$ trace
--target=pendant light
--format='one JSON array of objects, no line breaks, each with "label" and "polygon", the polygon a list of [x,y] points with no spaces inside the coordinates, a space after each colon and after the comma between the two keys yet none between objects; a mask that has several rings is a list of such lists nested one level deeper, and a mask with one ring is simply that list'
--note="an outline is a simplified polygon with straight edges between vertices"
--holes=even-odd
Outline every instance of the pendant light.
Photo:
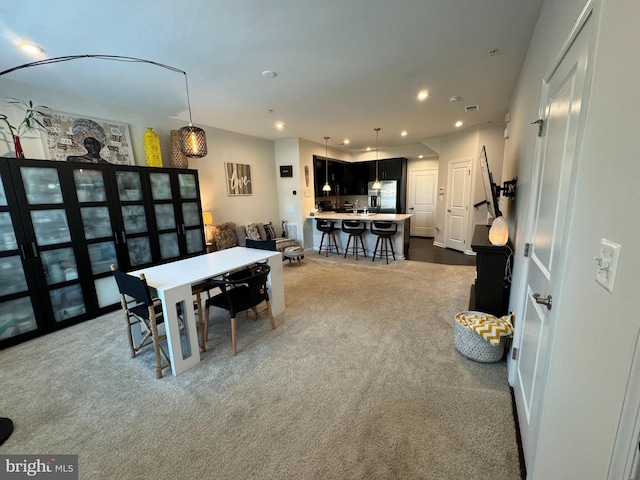
[{"label": "pendant light", "polygon": [[186,93],[188,105],[189,119],[189,125],[179,129],[180,140],[180,147],[181,151],[186,157],[195,158],[200,158],[207,155],[207,149],[206,136],[203,129],[193,126],[189,95],[188,85],[186,73],[185,74]]},{"label": "pendant light", "polygon": [[325,142],[325,174],[326,182],[322,189],[323,192],[331,192],[332,190],[331,186],[329,185],[328,178],[328,139],[331,137],[326,136],[325,138],[324,136]]},{"label": "pendant light", "polygon": [[378,140],[379,132],[381,128],[373,128],[376,132],[376,178],[374,183],[373,183],[371,188],[375,190],[379,190],[382,188],[381,183],[379,180],[378,173]]}]

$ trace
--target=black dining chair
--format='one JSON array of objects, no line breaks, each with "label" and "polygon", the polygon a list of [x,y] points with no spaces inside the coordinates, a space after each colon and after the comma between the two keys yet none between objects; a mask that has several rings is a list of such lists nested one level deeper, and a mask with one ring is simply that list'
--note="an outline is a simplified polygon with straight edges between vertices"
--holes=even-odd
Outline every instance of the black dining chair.
[{"label": "black dining chair", "polygon": [[[153,298],[149,287],[143,273],[138,277],[120,271],[112,264],[111,269],[120,293],[121,303],[127,324],[128,337],[132,358],[136,356],[140,350],[149,345],[153,345],[155,355],[156,371],[156,378],[162,378],[163,370],[171,367],[169,356],[161,344],[166,338],[166,332],[159,333],[158,326],[164,322],[161,300]],[[135,341],[132,329],[137,326],[141,329],[142,337],[139,341]]]},{"label": "black dining chair", "polygon": [[232,278],[215,279],[215,284],[221,289],[221,293],[206,300],[205,305],[205,340],[208,336],[208,320],[211,307],[217,307],[228,311],[231,318],[232,351],[234,356],[237,354],[236,323],[236,318],[239,313],[252,309],[257,319],[258,315],[257,306],[265,301],[270,320],[272,329],[276,328],[275,322],[271,308],[268,291],[267,278],[270,272],[270,265],[261,263],[250,268],[245,277],[239,279],[237,275]]}]

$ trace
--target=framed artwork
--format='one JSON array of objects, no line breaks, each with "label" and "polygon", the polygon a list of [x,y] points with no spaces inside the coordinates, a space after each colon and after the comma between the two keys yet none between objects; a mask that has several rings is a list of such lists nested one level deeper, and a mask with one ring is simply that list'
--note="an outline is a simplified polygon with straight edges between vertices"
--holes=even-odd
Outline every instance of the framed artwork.
[{"label": "framed artwork", "polygon": [[49,152],[49,159],[61,161],[69,160],[93,163],[107,163],[123,165],[135,165],[128,125],[113,121],[97,119],[75,114],[51,111],[49,116],[42,121],[45,126],[44,138],[45,150]]},{"label": "framed artwork", "polygon": [[225,163],[225,174],[228,196],[248,195],[252,195],[252,191],[251,166],[246,164],[232,163]]}]

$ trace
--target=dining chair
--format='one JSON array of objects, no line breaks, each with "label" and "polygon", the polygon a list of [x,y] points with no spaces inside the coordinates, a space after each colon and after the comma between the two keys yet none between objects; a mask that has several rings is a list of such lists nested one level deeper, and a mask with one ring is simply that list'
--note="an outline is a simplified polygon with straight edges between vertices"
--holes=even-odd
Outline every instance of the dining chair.
[{"label": "dining chair", "polygon": [[[122,307],[127,324],[128,337],[132,358],[136,356],[140,350],[149,345],[153,345],[155,355],[156,371],[156,378],[162,378],[163,370],[171,367],[169,356],[161,344],[161,342],[166,340],[166,331],[159,334],[158,325],[164,323],[161,299],[153,298],[149,287],[143,273],[138,277],[120,271],[113,263],[111,269],[119,289]],[[134,339],[133,328],[140,328],[142,335],[140,340]]]},{"label": "dining chair", "polygon": [[211,306],[228,310],[231,319],[232,350],[234,357],[237,353],[236,326],[236,318],[239,313],[252,309],[257,320],[258,316],[257,306],[265,301],[272,329],[276,327],[269,299],[267,280],[270,270],[270,265],[260,263],[247,270],[247,275],[243,278],[234,277],[215,280],[216,285],[221,289],[221,293],[206,300],[205,305],[205,340],[208,336],[208,321]]}]

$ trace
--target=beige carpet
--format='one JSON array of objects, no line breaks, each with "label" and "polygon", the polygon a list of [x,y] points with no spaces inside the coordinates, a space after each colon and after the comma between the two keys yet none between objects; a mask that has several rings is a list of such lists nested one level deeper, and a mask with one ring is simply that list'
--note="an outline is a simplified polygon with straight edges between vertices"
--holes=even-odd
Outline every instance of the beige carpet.
[{"label": "beige carpet", "polygon": [[475,268],[405,261],[388,264],[335,257],[324,258],[310,252],[301,266],[284,264],[286,312],[277,319],[278,329],[270,330],[268,319],[239,319],[237,358],[231,356],[229,321],[220,310],[212,320],[209,345],[200,365],[180,376],[155,380],[152,354],[130,359],[120,311],[0,352],[0,416],[12,417],[16,431],[1,448],[0,454],[79,454],[80,479],[519,479],[519,461],[505,364],[480,364],[462,357],[453,347],[453,315],[466,308]]}]

